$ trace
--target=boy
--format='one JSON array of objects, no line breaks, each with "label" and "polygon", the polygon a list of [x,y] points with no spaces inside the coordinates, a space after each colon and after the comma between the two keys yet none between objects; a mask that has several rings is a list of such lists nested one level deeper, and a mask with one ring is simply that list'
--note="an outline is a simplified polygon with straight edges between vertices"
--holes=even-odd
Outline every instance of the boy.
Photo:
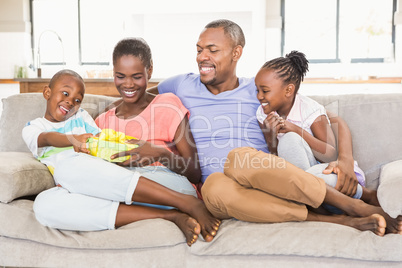
[{"label": "boy", "polygon": [[85,86],[82,77],[77,73],[71,70],[66,69],[58,72],[53,76],[48,86],[44,88],[43,95],[47,102],[46,111],[44,117],[35,119],[27,123],[22,132],[22,136],[33,155],[46,165],[53,175],[58,161],[70,157],[78,152],[89,153],[85,145],[88,138],[99,133],[100,131],[93,119],[84,109],[80,108],[85,92]]}]

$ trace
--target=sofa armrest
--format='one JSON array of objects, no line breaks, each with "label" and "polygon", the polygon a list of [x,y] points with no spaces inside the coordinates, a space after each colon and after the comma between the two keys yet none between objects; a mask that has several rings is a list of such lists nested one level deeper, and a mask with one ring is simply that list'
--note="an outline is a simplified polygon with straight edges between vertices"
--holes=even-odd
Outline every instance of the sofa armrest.
[{"label": "sofa armrest", "polygon": [[381,171],[380,180],[380,184],[378,188],[378,199],[381,206],[391,217],[395,218],[399,215],[402,215],[402,160],[398,160],[390,163],[382,167]]},{"label": "sofa armrest", "polygon": [[31,153],[15,152],[0,152],[0,202],[8,203],[19,197],[34,195],[52,187],[55,185],[53,177],[46,166],[33,157]]}]

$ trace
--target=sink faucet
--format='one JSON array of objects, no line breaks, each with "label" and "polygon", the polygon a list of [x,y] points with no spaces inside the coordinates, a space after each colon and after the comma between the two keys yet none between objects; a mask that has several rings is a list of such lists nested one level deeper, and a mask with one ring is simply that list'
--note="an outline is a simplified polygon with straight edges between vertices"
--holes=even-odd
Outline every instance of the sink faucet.
[{"label": "sink faucet", "polygon": [[41,60],[40,45],[43,34],[47,32],[55,34],[58,39],[60,42],[62,49],[62,62],[64,66],[65,64],[64,53],[64,49],[63,42],[61,38],[55,31],[51,30],[44,30],[40,35],[38,40],[37,57],[37,74],[38,78],[40,78],[42,74],[41,73]]}]

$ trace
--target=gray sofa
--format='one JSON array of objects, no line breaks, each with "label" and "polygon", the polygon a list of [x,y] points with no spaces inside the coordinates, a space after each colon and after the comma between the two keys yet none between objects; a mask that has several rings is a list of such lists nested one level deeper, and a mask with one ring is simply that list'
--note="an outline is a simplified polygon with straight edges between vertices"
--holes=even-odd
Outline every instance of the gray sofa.
[{"label": "gray sofa", "polygon": [[[314,222],[295,222],[271,224],[248,223],[235,220],[224,220],[218,234],[212,242],[207,243],[200,239],[190,248],[186,245],[184,236],[178,228],[170,222],[162,220],[149,220],[137,222],[115,230],[92,232],[81,232],[63,231],[44,227],[36,221],[32,208],[34,196],[43,190],[55,186],[52,177],[46,168],[31,156],[21,138],[21,129],[26,122],[44,114],[45,102],[41,93],[31,93],[11,96],[3,100],[3,111],[0,122],[0,266],[51,267],[255,267],[402,267],[402,235],[390,234],[380,237],[368,231],[362,232],[352,228],[334,224]],[[377,188],[380,202],[385,210],[393,217],[402,213],[402,94],[390,94],[386,95],[360,95],[314,96],[315,99],[346,120],[350,127],[354,141],[354,156],[366,174],[368,188]],[[82,107],[86,109],[94,116],[115,99],[112,98],[87,94]]]}]

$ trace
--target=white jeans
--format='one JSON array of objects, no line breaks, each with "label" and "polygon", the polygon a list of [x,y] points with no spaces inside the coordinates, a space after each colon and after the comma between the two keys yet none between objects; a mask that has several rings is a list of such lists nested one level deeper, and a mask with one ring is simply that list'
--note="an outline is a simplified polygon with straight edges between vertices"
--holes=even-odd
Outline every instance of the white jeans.
[{"label": "white jeans", "polygon": [[60,184],[63,187],[55,187],[40,193],[35,200],[34,205],[34,210],[37,220],[43,225],[58,229],[84,231],[90,231],[110,229],[114,229],[117,210],[120,203],[132,204],[132,197],[138,182],[139,177],[142,176],[154,181],[166,187],[181,193],[197,196],[195,189],[186,177],[177,174],[164,167],[151,166],[140,168],[124,168],[95,157],[85,154],[77,154],[77,156],[58,162],[55,170],[54,177],[56,184]]}]

